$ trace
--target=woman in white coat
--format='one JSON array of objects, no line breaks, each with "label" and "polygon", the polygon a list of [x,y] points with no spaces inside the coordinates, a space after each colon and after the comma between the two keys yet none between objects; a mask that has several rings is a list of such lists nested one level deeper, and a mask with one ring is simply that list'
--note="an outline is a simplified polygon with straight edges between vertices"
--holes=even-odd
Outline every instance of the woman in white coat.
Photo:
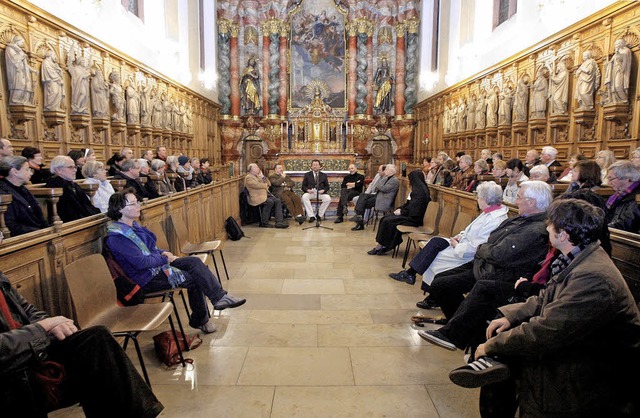
[{"label": "woman in white coat", "polygon": [[487,242],[489,236],[507,217],[508,208],[502,205],[502,188],[494,182],[481,182],[476,191],[478,206],[482,212],[475,220],[456,236],[451,238],[433,237],[427,244],[409,263],[410,269],[388,275],[395,280],[414,284],[416,273],[423,276],[422,290],[427,292],[436,274],[455,268],[472,261],[479,245]]},{"label": "woman in white coat", "polygon": [[92,199],[93,206],[99,209],[102,213],[106,213],[110,196],[116,192],[107,177],[107,173],[102,162],[94,161],[87,161],[82,168],[82,173],[85,178],[84,183],[95,184],[99,185],[99,187]]}]

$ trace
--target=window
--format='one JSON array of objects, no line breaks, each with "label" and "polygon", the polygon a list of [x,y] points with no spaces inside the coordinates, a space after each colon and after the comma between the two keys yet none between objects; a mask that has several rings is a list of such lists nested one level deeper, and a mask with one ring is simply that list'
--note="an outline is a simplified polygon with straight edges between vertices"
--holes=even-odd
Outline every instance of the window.
[{"label": "window", "polygon": [[517,0],[494,0],[493,28],[494,29],[512,17],[517,11]]},{"label": "window", "polygon": [[144,0],[121,0],[122,6],[129,12],[133,14],[142,20],[144,20],[144,12],[143,14],[144,6]]}]

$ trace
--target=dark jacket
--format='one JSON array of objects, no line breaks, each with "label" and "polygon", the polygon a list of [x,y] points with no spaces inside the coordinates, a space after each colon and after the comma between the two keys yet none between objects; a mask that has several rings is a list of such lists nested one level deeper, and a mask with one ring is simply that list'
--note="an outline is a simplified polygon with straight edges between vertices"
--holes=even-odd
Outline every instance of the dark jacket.
[{"label": "dark jacket", "polygon": [[640,233],[640,205],[635,201],[636,197],[640,192],[640,185],[638,185],[632,192],[616,202],[616,204],[607,211],[606,220],[611,228],[614,228],[635,233]]},{"label": "dark jacket", "polygon": [[410,198],[400,207],[400,216],[405,216],[410,218],[419,225],[422,225],[423,218],[428,204],[430,200],[430,195],[428,187],[425,182],[423,174],[420,170],[415,170],[408,174],[411,186]]},{"label": "dark jacket", "polygon": [[12,236],[16,236],[48,227],[48,225],[44,218],[42,211],[38,202],[25,186],[16,187],[9,183],[7,179],[0,179],[0,193],[12,195],[13,199],[4,216],[6,225],[9,229]]},{"label": "dark jacket", "polygon": [[544,260],[548,247],[548,234],[546,230],[546,212],[527,216],[520,216],[507,219],[496,229],[490,234],[487,242],[478,246],[474,259],[473,269],[476,280],[497,280],[514,282],[521,277],[531,278],[539,269],[539,263]]},{"label": "dark jacket", "polygon": [[74,182],[66,180],[56,175],[47,181],[46,187],[59,188],[63,188],[63,194],[60,198],[57,204],[57,213],[63,222],[67,222],[79,219],[100,213],[100,210],[92,205],[90,199],[80,186]]},{"label": "dark jacket", "polygon": [[329,183],[327,175],[321,171],[318,172],[318,184],[316,185],[313,171],[308,171],[310,172],[305,173],[302,184],[302,189],[303,193],[307,193],[307,191],[316,187],[318,191],[323,190],[327,195],[329,191]]},{"label": "dark jacket", "polygon": [[210,184],[213,180],[212,181],[212,176],[210,171],[206,171],[200,170],[199,171],[196,176],[196,180],[197,184]]},{"label": "dark jacket", "polygon": [[52,177],[53,174],[51,173],[49,169],[42,168],[34,169],[32,166],[33,172],[30,181],[31,184],[41,184],[46,183],[47,180]]},{"label": "dark jacket", "polygon": [[347,183],[351,182],[356,184],[355,185],[354,190],[358,192],[358,193],[362,193],[364,184],[365,177],[361,174],[356,172],[356,173],[352,175],[350,174],[344,177],[344,178],[341,184],[341,189],[346,189],[347,187]]},{"label": "dark jacket", "polygon": [[271,185],[270,188],[270,192],[276,197],[280,198],[284,190],[292,190],[295,185],[295,183],[289,176],[285,175],[284,177],[280,175],[273,173],[268,178]]},{"label": "dark jacket", "polygon": [[149,175],[140,173],[140,177],[145,177],[147,180],[145,184],[143,186],[144,192],[145,190],[146,195],[149,199],[153,199],[159,197],[160,195],[158,191],[158,183],[150,178]]},{"label": "dark jacket", "polygon": [[127,176],[123,172],[119,172],[112,178],[119,180],[125,180],[126,182],[125,188],[134,188],[137,199],[141,201],[144,198],[152,198],[148,194],[147,190],[143,186],[138,180]]}]

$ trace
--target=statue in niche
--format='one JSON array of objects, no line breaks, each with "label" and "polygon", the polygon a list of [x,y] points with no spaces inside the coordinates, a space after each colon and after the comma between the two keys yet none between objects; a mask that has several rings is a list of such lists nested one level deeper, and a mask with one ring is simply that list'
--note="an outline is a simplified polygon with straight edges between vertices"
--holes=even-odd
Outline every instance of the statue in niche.
[{"label": "statue in niche", "polygon": [[163,128],[163,111],[162,98],[157,88],[152,89],[152,95],[150,100],[152,108],[151,113],[151,123],[154,128]]},{"label": "statue in niche", "polygon": [[179,110],[178,103],[174,100],[172,98],[171,103],[171,129],[175,131],[179,131],[178,127],[180,124],[178,120],[179,118]]},{"label": "statue in niche", "polygon": [[445,104],[443,112],[443,123],[442,121],[443,128],[443,132],[445,133],[449,133],[450,131],[450,114],[449,105]]},{"label": "statue in niche", "polygon": [[81,55],[80,47],[75,40],[69,51],[67,62],[67,68],[71,78],[71,114],[76,114],[89,115],[90,87],[90,83],[91,71],[89,67],[89,63],[87,59]]},{"label": "statue in niche", "polygon": [[632,57],[632,53],[627,44],[626,40],[621,38],[616,40],[614,44],[614,53],[608,62],[605,69],[605,85],[606,89],[605,104],[628,103],[628,93],[630,81]]},{"label": "statue in niche", "polygon": [[111,97],[111,101],[114,106],[114,112],[110,118],[114,121],[125,121],[125,104],[124,91],[121,85],[120,81],[120,77],[118,73],[114,70],[109,74],[109,78],[110,86],[109,90]]},{"label": "statue in niche", "polygon": [[109,91],[109,87],[104,78],[102,71],[95,63],[90,70],[90,74],[91,78],[90,82],[92,111],[93,117],[102,118],[107,118],[109,111],[109,103],[108,99]]},{"label": "statue in niche", "polygon": [[467,130],[467,119],[468,117],[467,112],[467,108],[465,102],[463,98],[459,98],[458,113],[458,117],[459,121],[458,132],[462,132]]},{"label": "statue in niche", "polygon": [[140,89],[139,96],[140,94],[140,120],[142,126],[151,126],[151,110],[152,106],[151,99],[151,92],[153,88],[153,82],[145,78],[141,80]]},{"label": "statue in niche", "polygon": [[487,109],[486,98],[486,91],[480,91],[476,105],[476,112],[475,129],[484,129],[486,125],[486,113]]},{"label": "statue in niche", "polygon": [[391,96],[394,79],[391,75],[391,71],[389,67],[388,61],[386,58],[382,58],[380,66],[377,70],[373,81],[376,86],[376,92],[374,106],[375,110],[380,113],[386,113],[390,111],[392,102]]},{"label": "statue in niche", "polygon": [[187,133],[192,134],[193,134],[193,111],[191,107],[188,107],[185,113],[186,119],[185,117],[186,123],[186,129]]},{"label": "statue in niche", "polygon": [[61,110],[61,106],[64,98],[63,71],[57,61],[56,55],[53,50],[47,50],[44,58],[42,62],[41,73],[41,78],[43,85],[43,110],[48,111],[56,111]]},{"label": "statue in niche", "polygon": [[550,92],[551,103],[550,114],[566,114],[568,105],[568,89],[569,73],[564,59],[561,59],[558,64],[555,74],[550,76],[550,86],[551,94]]},{"label": "statue in niche", "polygon": [[177,105],[176,115],[175,130],[179,132],[185,132],[185,125],[184,121],[185,117],[186,107],[185,101],[184,100]]},{"label": "statue in niche", "polygon": [[128,80],[125,92],[126,92],[126,103],[127,123],[132,124],[140,124],[140,96],[136,87],[135,81],[132,75]]},{"label": "statue in niche", "polygon": [[161,97],[162,99],[162,125],[163,129],[171,129],[172,117],[172,113],[171,104],[167,93],[162,93]]},{"label": "statue in niche", "polygon": [[476,103],[476,95],[472,94],[467,105],[467,130],[471,130],[475,129]]},{"label": "statue in niche", "polygon": [[501,125],[510,125],[512,121],[512,109],[514,98],[514,94],[513,85],[510,80],[504,87],[500,95],[500,100],[498,110],[498,123]]},{"label": "statue in niche", "polygon": [[498,95],[499,93],[499,87],[495,86],[489,89],[489,94],[487,98],[486,115],[486,127],[496,127],[498,122],[497,111],[498,113],[499,101]]},{"label": "statue in niche", "polygon": [[458,132],[458,112],[456,104],[452,102],[451,104],[450,113],[450,133],[454,133]]},{"label": "statue in niche", "polygon": [[600,83],[601,74],[597,62],[592,56],[592,52],[588,50],[582,53],[583,62],[575,72],[576,78],[576,84],[575,93],[578,103],[578,110],[594,110],[594,96],[596,89]]},{"label": "statue in niche", "polygon": [[531,106],[531,119],[543,119],[546,115],[546,105],[548,97],[548,83],[546,77],[548,71],[547,71],[546,67],[541,67],[538,72],[537,77],[532,86],[533,95]]},{"label": "statue in niche", "polygon": [[22,104],[33,105],[34,95],[34,85],[32,77],[32,73],[38,72],[30,66],[28,62],[28,57],[24,50],[25,42],[21,36],[15,35],[6,46],[5,51],[5,59],[9,97],[9,103],[18,105]]},{"label": "statue in niche", "polygon": [[257,63],[255,57],[250,57],[247,62],[247,66],[243,70],[240,84],[241,92],[241,106],[245,113],[251,115],[257,115],[261,108],[260,97],[260,82],[259,73],[256,67]]},{"label": "statue in niche", "polygon": [[513,118],[515,122],[523,122],[527,120],[527,110],[529,98],[529,89],[527,81],[526,76],[522,76],[518,81],[516,88],[513,110]]}]

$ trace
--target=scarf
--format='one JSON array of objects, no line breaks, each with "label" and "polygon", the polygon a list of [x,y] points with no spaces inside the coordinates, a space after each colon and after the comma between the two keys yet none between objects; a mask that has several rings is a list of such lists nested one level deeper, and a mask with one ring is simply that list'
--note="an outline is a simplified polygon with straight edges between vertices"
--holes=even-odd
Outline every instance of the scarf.
[{"label": "scarf", "polygon": [[[107,232],[121,235],[133,242],[144,255],[150,255],[151,253],[149,249],[131,227],[124,228],[125,224],[118,222],[110,222],[107,227]],[[180,286],[186,279],[182,271],[174,267],[167,263],[167,264],[161,266],[151,267],[150,270],[153,278],[155,276],[160,272],[164,272],[167,277],[169,282],[173,288]]]},{"label": "scarf", "polygon": [[570,253],[566,254],[560,254],[556,259],[551,265],[551,272],[553,276],[555,276],[561,273],[573,260],[585,247],[583,246],[578,246],[573,249]]},{"label": "scarf", "polygon": [[626,196],[633,192],[635,188],[637,188],[640,183],[637,181],[632,183],[631,183],[629,187],[623,191],[614,193],[613,195],[608,198],[606,205],[607,209],[610,209],[616,205],[616,203]]}]

